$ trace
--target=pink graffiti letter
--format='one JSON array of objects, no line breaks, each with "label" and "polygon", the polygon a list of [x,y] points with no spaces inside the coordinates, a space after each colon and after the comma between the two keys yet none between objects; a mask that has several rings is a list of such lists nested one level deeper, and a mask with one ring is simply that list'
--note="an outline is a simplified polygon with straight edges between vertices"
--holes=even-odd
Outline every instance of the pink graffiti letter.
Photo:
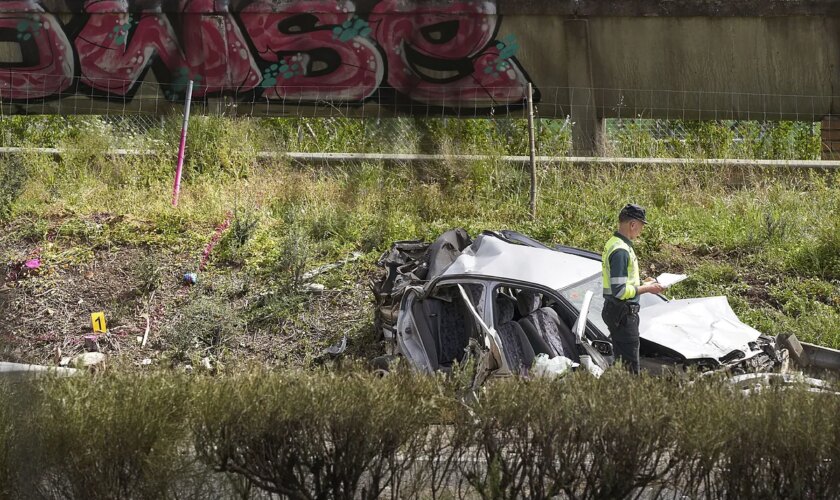
[{"label": "pink graffiti letter", "polygon": [[366,21],[354,16],[355,5],[348,1],[306,0],[283,4],[269,0],[259,0],[244,9],[239,18],[263,62],[263,80],[264,96],[270,99],[293,99],[299,101],[315,101],[323,99],[348,102],[361,102],[372,94],[379,86],[384,75],[384,66],[381,55],[369,38],[371,31]]},{"label": "pink graffiti letter", "polygon": [[145,72],[157,57],[169,71],[181,71],[175,77],[185,80],[188,76],[185,59],[178,45],[171,25],[164,15],[158,12],[146,13],[128,12],[128,0],[85,0],[85,12],[89,14],[89,19],[74,41],[78,55],[83,83],[112,95],[126,96],[133,92]]},{"label": "pink graffiti letter", "polygon": [[48,97],[58,95],[71,85],[74,72],[74,64],[72,46],[66,37],[58,20],[52,15],[47,13],[33,0],[3,2],[0,8],[0,41],[6,42],[5,47],[0,52],[0,97],[13,100],[22,100]]},{"label": "pink graffiti letter", "polygon": [[387,83],[396,90],[422,103],[447,107],[468,107],[484,108],[500,105],[522,103],[526,96],[528,80],[514,57],[518,45],[512,35],[501,41],[494,39],[499,21],[494,2],[472,1],[454,2],[430,1],[383,0],[376,5],[370,18],[370,25],[375,28],[376,39],[387,55],[388,67]]},{"label": "pink graffiti letter", "polygon": [[251,55],[247,44],[240,29],[227,10],[227,3],[218,2],[218,7],[223,11],[216,11],[215,0],[181,0],[182,25],[180,29],[182,44],[190,72],[197,79],[194,95],[199,96],[227,91],[235,93],[252,90],[260,84],[261,78],[260,70]]}]

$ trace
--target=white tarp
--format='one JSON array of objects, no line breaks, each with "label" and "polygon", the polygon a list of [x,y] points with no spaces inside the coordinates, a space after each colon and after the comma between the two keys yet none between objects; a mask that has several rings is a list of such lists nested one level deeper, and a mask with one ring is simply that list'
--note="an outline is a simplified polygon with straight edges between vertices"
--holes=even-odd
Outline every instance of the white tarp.
[{"label": "white tarp", "polygon": [[640,334],[642,338],[674,350],[689,359],[704,358],[718,359],[736,349],[743,350],[746,354],[750,351],[748,343],[756,340],[762,333],[740,321],[731,308],[725,296],[676,300],[642,308],[640,312]]},{"label": "white tarp", "polygon": [[482,236],[478,250],[473,252],[473,246],[469,247],[443,272],[442,276],[465,274],[481,275],[516,280],[543,285],[552,289],[558,289],[571,285],[600,272],[601,263],[596,260],[546,249],[536,248],[508,243],[493,237]]}]

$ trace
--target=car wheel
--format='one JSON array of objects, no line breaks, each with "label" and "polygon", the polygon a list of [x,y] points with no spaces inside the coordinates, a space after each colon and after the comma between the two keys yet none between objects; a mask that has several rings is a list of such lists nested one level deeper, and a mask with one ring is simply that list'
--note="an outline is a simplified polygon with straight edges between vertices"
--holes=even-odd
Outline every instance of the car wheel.
[{"label": "car wheel", "polygon": [[383,355],[375,358],[371,361],[374,372],[377,376],[383,377],[388,375],[391,371],[391,367],[397,362],[398,356],[394,355]]}]

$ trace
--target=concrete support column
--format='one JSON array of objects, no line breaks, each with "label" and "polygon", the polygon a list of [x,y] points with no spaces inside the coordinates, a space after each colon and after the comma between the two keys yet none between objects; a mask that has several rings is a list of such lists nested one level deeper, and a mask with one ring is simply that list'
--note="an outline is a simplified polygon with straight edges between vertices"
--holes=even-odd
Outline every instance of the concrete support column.
[{"label": "concrete support column", "polygon": [[822,160],[840,160],[840,115],[825,115],[821,122],[821,130]]},{"label": "concrete support column", "polygon": [[573,154],[580,156],[599,156],[605,153],[605,134],[604,119],[598,116],[595,98],[592,71],[588,20],[582,19],[569,19],[564,22],[564,27],[566,47],[566,60],[568,79],[567,83],[568,87],[571,119],[574,125],[572,129],[573,145]]},{"label": "concrete support column", "polygon": [[[821,160],[840,160],[840,66],[834,62],[840,60],[840,47],[836,36],[827,38],[833,42],[826,44],[827,52],[825,58],[830,62],[826,65],[826,69],[829,73],[830,89],[830,104],[826,115],[821,118]],[[822,20],[825,33],[837,33],[840,28],[840,19],[833,17],[826,17]]]}]

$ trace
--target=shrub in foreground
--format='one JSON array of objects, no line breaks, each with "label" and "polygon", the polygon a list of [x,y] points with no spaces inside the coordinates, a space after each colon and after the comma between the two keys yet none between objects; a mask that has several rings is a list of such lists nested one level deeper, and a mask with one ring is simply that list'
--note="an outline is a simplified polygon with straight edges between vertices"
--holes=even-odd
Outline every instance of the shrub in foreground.
[{"label": "shrub in foreground", "polygon": [[13,494],[12,451],[14,431],[14,419],[12,413],[13,407],[7,403],[12,402],[12,392],[10,389],[9,384],[0,382],[0,499],[10,499],[14,497]]},{"label": "shrub in foreground", "polygon": [[578,499],[686,496],[693,498],[837,498],[840,490],[840,397],[833,393],[814,393],[801,386],[767,386],[747,394],[725,379],[709,378],[668,380],[610,370],[600,380],[578,372],[557,380],[505,379],[487,384],[472,403],[462,400],[457,380],[398,372],[381,379],[363,370],[269,372],[263,370],[222,378],[102,373],[97,376],[39,380],[28,386],[0,388],[0,498],[211,498],[250,497],[257,489],[286,498],[563,498]]},{"label": "shrub in foreground", "polygon": [[535,380],[528,383],[511,379],[493,385],[475,408],[475,421],[467,423],[461,434],[468,436],[464,451],[470,458],[461,462],[461,471],[482,498],[519,498],[524,490],[536,498],[563,496],[571,498],[624,498],[639,488],[652,488],[667,475],[672,465],[667,452],[673,446],[675,437],[670,402],[674,388],[647,377],[632,379],[617,371],[610,371],[604,378],[596,379],[583,374],[576,374],[560,381]]},{"label": "shrub in foreground", "polygon": [[40,460],[25,483],[35,487],[26,491],[27,496],[36,492],[40,497],[74,499],[162,498],[173,495],[175,484],[189,476],[183,454],[186,437],[186,418],[189,405],[190,383],[182,377],[160,374],[153,376],[108,375],[94,378],[80,377],[46,380],[37,385],[34,395],[38,400],[35,412],[25,424],[30,438],[37,444]]},{"label": "shrub in foreground", "polygon": [[364,373],[344,375],[291,373],[257,375],[207,383],[197,401],[194,434],[198,456],[219,471],[242,475],[263,490],[291,498],[379,498],[387,487],[394,493],[400,489],[404,475],[422,455],[423,431],[441,415],[435,379],[398,375],[381,380]]},{"label": "shrub in foreground", "polygon": [[777,389],[766,390],[757,397],[752,397],[732,402],[733,409],[719,422],[727,431],[723,457],[718,463],[720,472],[716,482],[720,486],[719,497],[758,498],[831,498],[840,495],[840,426],[838,419],[840,412],[839,396],[813,394],[803,390],[793,391]]}]

